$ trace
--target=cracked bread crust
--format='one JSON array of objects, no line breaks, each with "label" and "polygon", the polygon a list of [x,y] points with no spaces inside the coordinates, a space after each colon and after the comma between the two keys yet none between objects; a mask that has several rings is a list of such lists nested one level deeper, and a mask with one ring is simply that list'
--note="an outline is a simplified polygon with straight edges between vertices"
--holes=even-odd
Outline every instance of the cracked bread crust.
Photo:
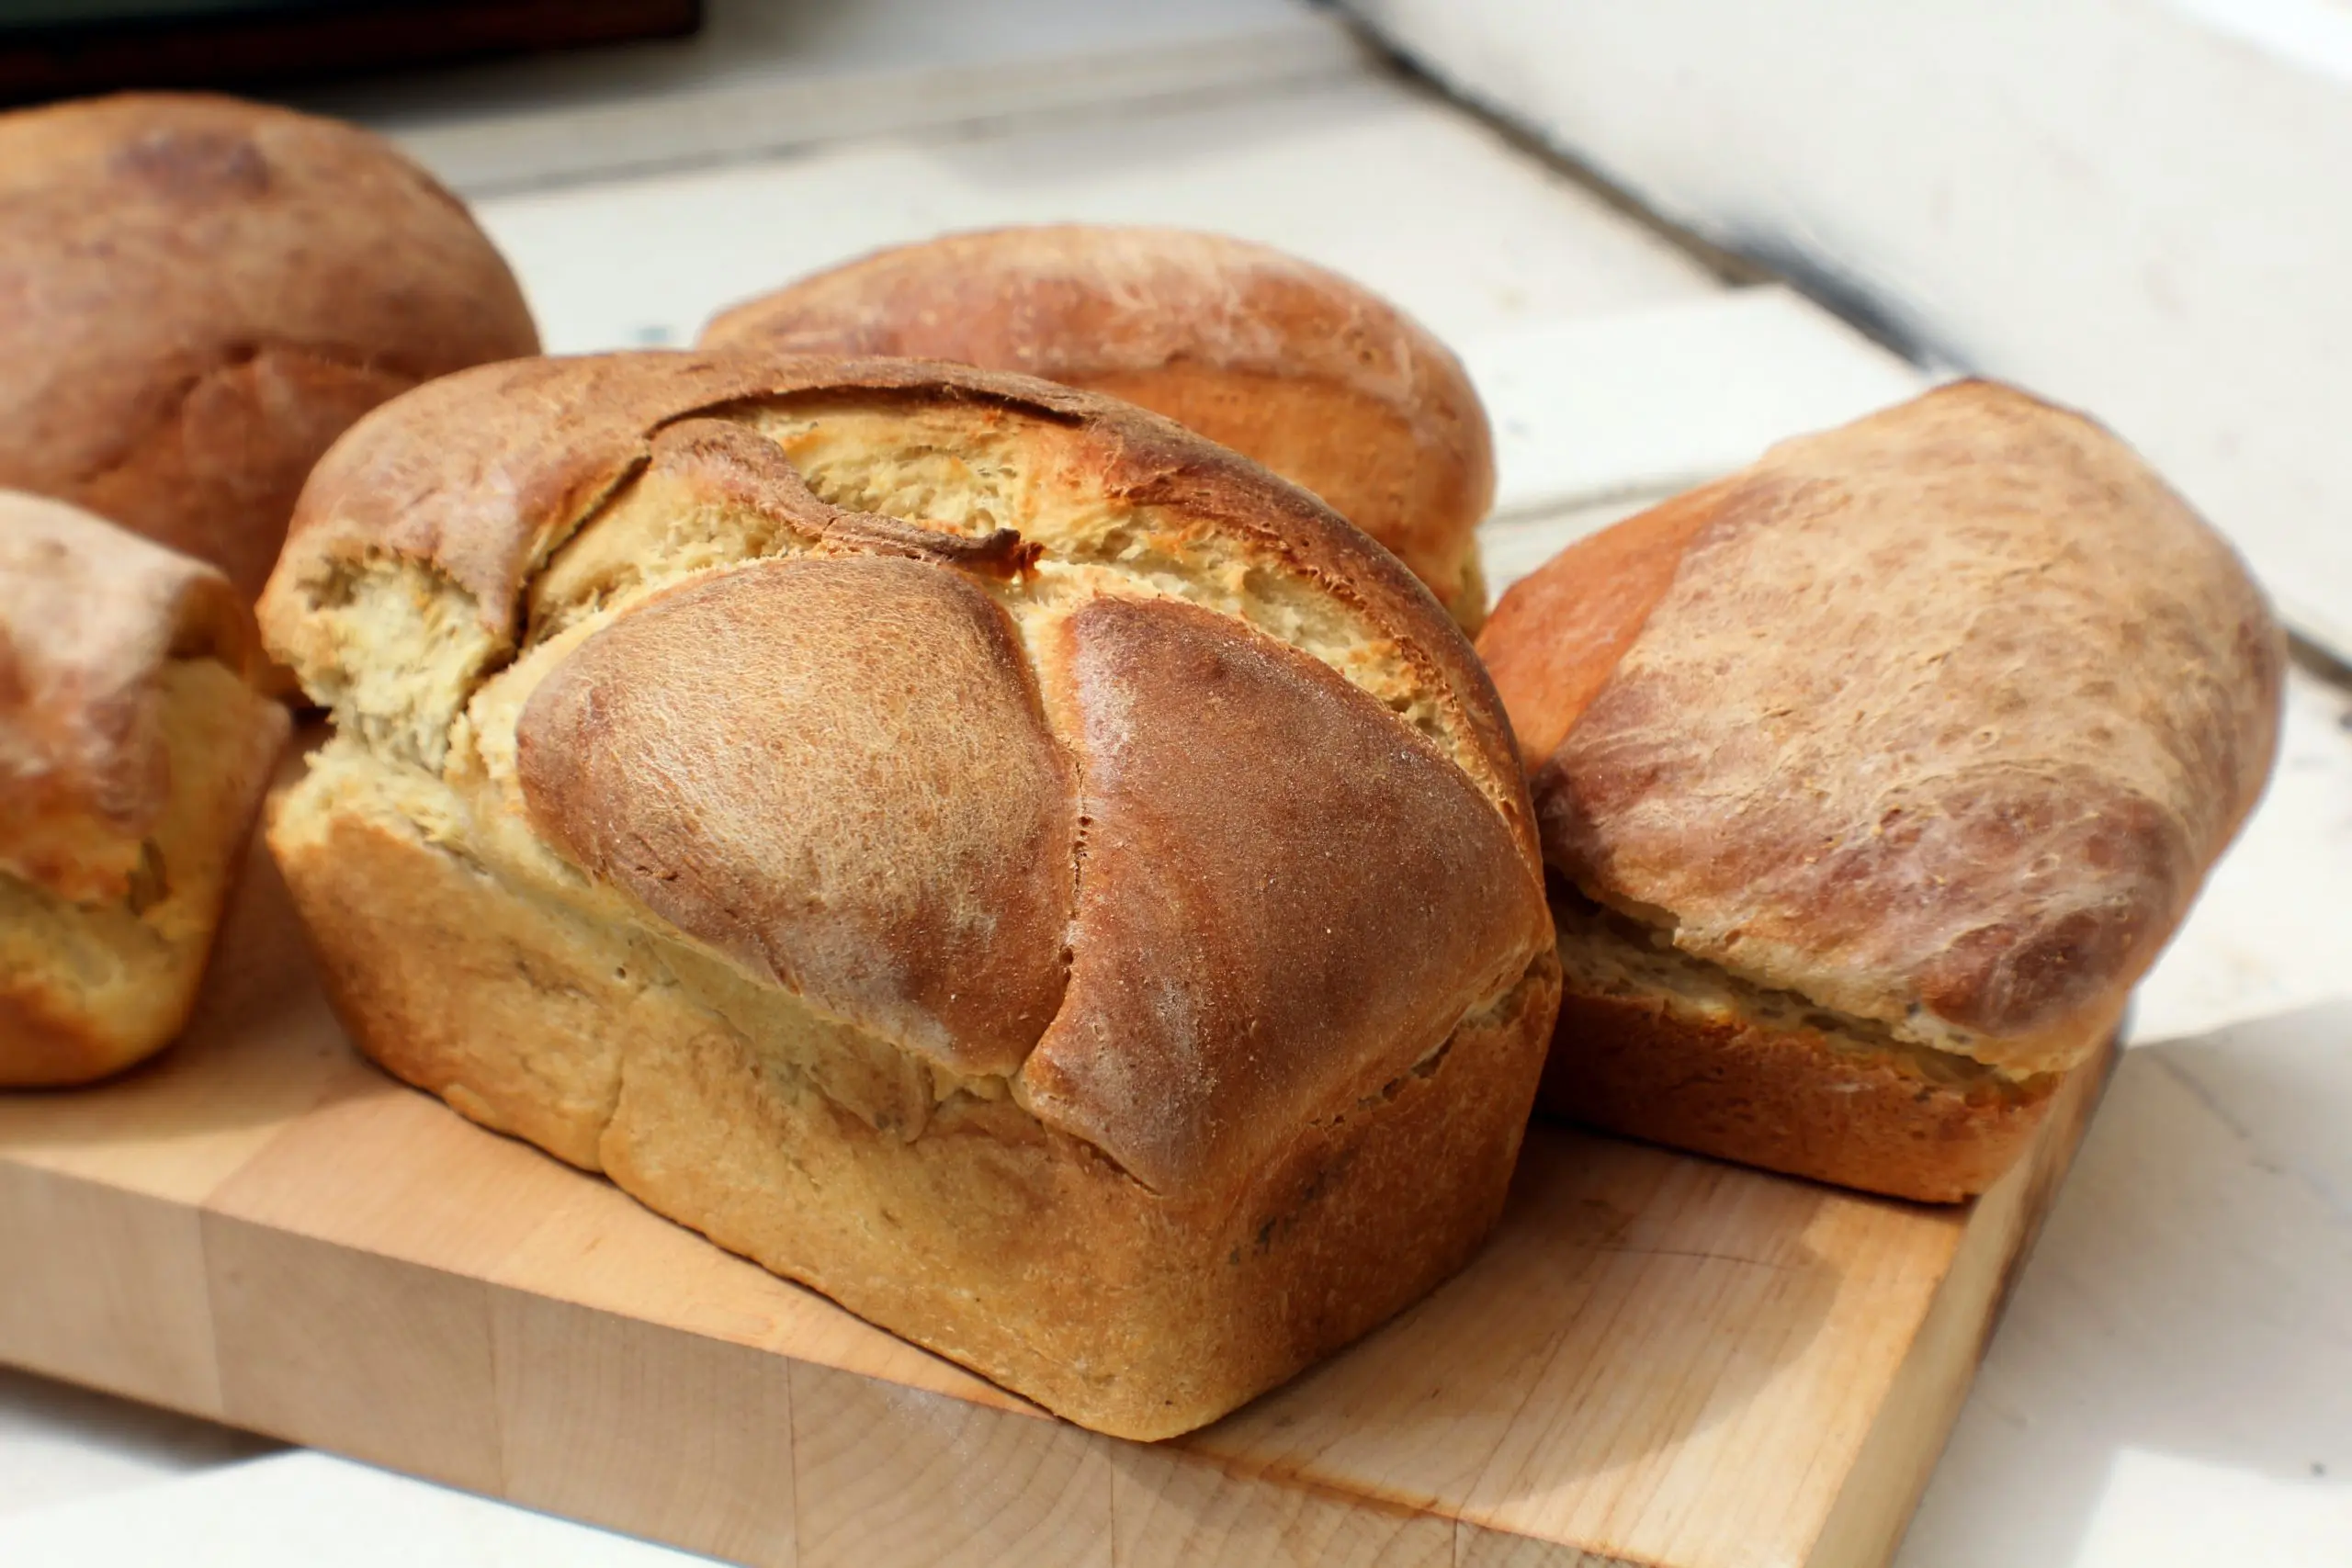
[{"label": "cracked bread crust", "polygon": [[249,686],[258,647],[244,609],[221,574],[62,503],[0,491],[0,1086],[78,1084],[118,1071],[168,1043],[193,1004],[222,902],[288,724],[283,711]]},{"label": "cracked bread crust", "polygon": [[1765,1169],[1921,1202],[1957,1203],[1984,1191],[2007,1172],[2030,1144],[2064,1075],[2045,1075],[2026,1084],[1965,1088],[1923,1080],[1892,1062],[1835,1052],[1807,1032],[1781,1030],[1738,1018],[1687,1018],[1657,996],[1613,996],[1570,987],[1564,991],[1557,1030],[1575,1047],[1554,1052],[1545,1067],[1540,1100],[1546,1111],[1621,1134]]},{"label": "cracked bread crust", "polygon": [[422,380],[469,365],[537,352],[537,336],[515,281],[459,202],[382,140],[353,127],[264,106],[198,95],[132,94],[0,114],[0,338],[11,369],[0,394],[0,483],[64,499],[222,569],[250,603],[271,570],[301,481],[314,460],[361,413]]},{"label": "cracked bread crust", "polygon": [[[853,555],[837,558],[764,560],[658,590],[588,639],[537,685],[516,728],[518,781],[534,827],[572,863],[787,991],[825,998],[831,1010],[959,1073],[1016,1072],[1061,1003],[1076,821],[1068,762],[1047,734],[1030,668],[1008,613],[963,576],[901,557]],[[941,745],[933,732],[936,709],[956,715],[955,744]],[[866,688],[922,695],[922,701],[867,702]]]},{"label": "cracked bread crust", "polygon": [[[2227,546],[2122,445],[2095,423],[2007,388],[1971,381],[1839,429],[1782,445],[1747,469],[1573,547],[1508,594],[1480,641],[1527,748],[1548,866],[1579,895],[1625,917],[1690,963],[1847,1021],[1824,1033],[1732,1010],[1701,1018],[1657,984],[1595,990],[1566,936],[1570,999],[1556,1052],[1590,1059],[1555,1070],[1559,1108],[1713,1152],[1906,1194],[1976,1190],[2016,1145],[2046,1086],[2090,1059],[2265,785],[2275,751],[2285,650],[2260,594]],[[1851,1076],[1874,1038],[1893,1043],[1883,1066],[1925,1051],[1996,1076],[2009,1097],[1989,1121],[1938,1094],[1880,1093]],[[1746,1085],[1738,1115],[1700,1108],[1735,1079]],[[1756,1098],[1779,1069],[1792,1073],[1777,1102]]]},{"label": "cracked bread crust", "polygon": [[424,389],[370,418],[319,469],[263,611],[269,644],[335,712],[337,735],[274,809],[270,835],[352,1033],[377,1060],[474,1117],[612,1177],[654,1207],[1090,1427],[1154,1438],[1196,1427],[1370,1328],[1458,1267],[1498,1213],[1556,999],[1555,963],[1515,752],[1466,643],[1398,565],[1302,492],[1152,415],[1046,384],[946,367],[648,354],[494,367]]},{"label": "cracked bread crust", "polygon": [[[729,480],[714,478],[707,451],[661,437],[687,422],[726,417],[763,431],[821,471],[873,527],[897,521],[889,507],[938,502],[936,479],[917,476],[902,501],[864,491],[855,459],[832,453],[815,412],[837,412],[843,400],[929,439],[987,437],[1012,427],[1063,433],[1030,468],[1007,462],[993,476],[1057,500],[1063,558],[1164,582],[1164,589],[1236,611],[1280,637],[1322,621],[1349,641],[1327,660],[1429,733],[1489,798],[1532,856],[1533,827],[1504,708],[1474,650],[1459,635],[1435,631],[1427,593],[1400,564],[1307,493],[1148,411],[1030,378],[915,361],[776,358],[713,353],[641,353],[514,361],[446,376],[402,397],[397,416],[362,421],[314,468],[259,613],[271,648],[347,728],[437,766],[472,683],[582,613],[556,588],[590,569],[558,558],[584,522],[633,483],[691,512],[710,506],[700,487],[781,497],[734,465]],[[361,617],[399,616],[427,662],[393,683],[343,653]],[[744,549],[818,547],[788,499],[759,503]],[[618,558],[577,593],[594,603],[641,585],[644,562]],[[989,522],[931,529],[933,548],[960,549],[995,530]],[[718,547],[681,537],[663,520],[640,537],[691,551]],[[1031,498],[1005,492],[992,505],[1026,504]],[[954,482],[978,484],[963,464]],[[593,538],[571,552],[594,559]]]},{"label": "cracked bread crust", "polygon": [[2065,1075],[2052,1072],[2017,1079],[1968,1058],[1896,1041],[1883,1025],[1826,1011],[1796,995],[1766,991],[1676,950],[1662,932],[1601,908],[1556,884],[1552,896],[1563,975],[1563,1005],[1538,1101],[1548,1111],[1670,1147],[1918,1201],[1958,1202],[1990,1187],[2030,1144]]},{"label": "cracked bread crust", "polygon": [[705,346],[797,354],[913,356],[1028,375],[1116,397],[1161,413],[1303,485],[1398,556],[1467,630],[1476,630],[1487,610],[1474,532],[1493,502],[1492,434],[1475,390],[1457,359],[1416,321],[1357,284],[1268,247],[1220,235],[1150,227],[1048,225],[954,234],[865,256],[721,313],[704,331]]}]

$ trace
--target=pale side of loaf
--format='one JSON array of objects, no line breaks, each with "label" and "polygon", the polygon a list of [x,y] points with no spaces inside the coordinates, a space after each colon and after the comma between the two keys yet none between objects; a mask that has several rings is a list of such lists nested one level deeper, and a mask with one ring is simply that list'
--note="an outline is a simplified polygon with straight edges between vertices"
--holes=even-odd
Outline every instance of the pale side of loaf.
[{"label": "pale side of loaf", "polygon": [[1949,1200],[1983,1190],[2023,1144],[2058,1080],[2094,1055],[2265,785],[2276,747],[2284,644],[2259,592],[2228,547],[2120,443],[2093,423],[2008,389],[1973,381],[1770,452],[1754,467],[1577,545],[1505,596],[1480,643],[1526,750],[1559,923],[1567,991],[1545,1101],[1610,1126],[1726,1156],[1911,1197]]},{"label": "pale side of loaf", "polygon": [[249,614],[221,574],[61,502],[0,491],[0,1087],[71,1085],[103,1077],[149,1055],[176,1035],[196,998],[228,890],[288,723],[282,708],[249,683],[256,649]]},{"label": "pale side of loaf", "polygon": [[334,712],[336,736],[273,810],[270,836],[352,1034],[381,1064],[471,1116],[611,1178],[654,1208],[1076,1420],[1123,1436],[1161,1438],[1208,1421],[1380,1322],[1460,1266],[1498,1213],[1548,1039],[1558,984],[1530,810],[1502,710],[1466,642],[1398,565],[1301,491],[1147,412],[1038,381],[913,362],[647,354],[492,367],[424,388],[367,420],[320,465],[262,613],[271,648]]},{"label": "pale side of loaf", "polygon": [[201,95],[132,94],[0,114],[0,483],[68,501],[221,569],[250,601],[273,567],[298,491],[312,463],[359,414],[418,382],[465,367],[537,352],[536,333],[514,278],[460,203],[385,141],[357,128],[270,107]]},{"label": "pale side of loaf", "polygon": [[1457,358],[1407,314],[1348,279],[1265,246],[1211,233],[1148,227],[1052,225],[955,234],[865,256],[722,313],[705,330],[704,344],[795,353],[913,355],[1031,375],[1117,397],[1168,416],[1306,488],[1402,558],[1465,628],[1476,631],[1487,608],[1474,532],[1493,502],[1492,436],[1476,394]]}]

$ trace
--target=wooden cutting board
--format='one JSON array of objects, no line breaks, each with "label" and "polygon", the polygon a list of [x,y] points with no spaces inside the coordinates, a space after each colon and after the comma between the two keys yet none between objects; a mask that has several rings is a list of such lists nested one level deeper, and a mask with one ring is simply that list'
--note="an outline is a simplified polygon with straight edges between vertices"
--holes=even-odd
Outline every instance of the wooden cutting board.
[{"label": "wooden cutting board", "polygon": [[263,859],[247,880],[196,1026],[165,1059],[109,1087],[76,1094],[0,1094],[0,1360],[685,1548],[762,1564],[1089,1563],[1642,1564],[1648,1568],[1856,1568],[1889,1559],[1962,1399],[1993,1320],[2105,1080],[2105,1060],[2068,1088],[2030,1161],[1966,1211],[1883,1202],[1548,1126],[1531,1134],[1507,1222],[1464,1275],[1359,1347],[1200,1434],[1156,1447],[1109,1439],[1067,1425],[654,1216],[606,1184],[461,1120],[356,1060],[319,997],[279,883]]}]

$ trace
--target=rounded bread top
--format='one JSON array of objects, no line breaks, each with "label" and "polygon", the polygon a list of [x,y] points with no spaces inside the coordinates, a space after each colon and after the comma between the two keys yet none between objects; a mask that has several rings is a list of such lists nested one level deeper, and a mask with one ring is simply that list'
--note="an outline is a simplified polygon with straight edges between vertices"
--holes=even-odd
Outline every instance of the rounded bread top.
[{"label": "rounded bread top", "polygon": [[514,276],[459,202],[384,140],[355,127],[270,107],[205,95],[131,94],[0,114],[0,348],[10,368],[0,395],[0,483],[67,500],[220,567],[250,597],[267,575],[302,479],[315,458],[359,413],[418,382],[467,366],[537,352],[537,334]]},{"label": "rounded bread top", "polygon": [[560,859],[655,920],[960,1082],[995,1077],[1043,1120],[1089,1142],[1158,1191],[1243,1171],[1303,1123],[1396,1081],[1549,950],[1531,814],[1501,708],[1464,638],[1398,564],[1306,492],[1152,413],[1055,384],[939,364],[650,352],[487,367],[422,388],[366,419],[318,466],[261,610],[269,647],[383,763],[476,777]]},{"label": "rounded bread top", "polygon": [[1527,749],[1547,863],[1595,898],[1669,931],[1675,946],[1755,982],[2021,1074],[2065,1067],[2095,1047],[2263,789],[2277,746],[2284,639],[2231,548],[2120,441],[2092,422],[2003,386],[1965,381],[1837,430],[1777,446],[1755,466],[1577,544],[1507,593],[1479,642]]},{"label": "rounded bread top", "polygon": [[962,233],[877,252],[724,311],[705,329],[703,344],[797,353],[914,356],[1026,374],[1115,396],[1159,412],[1299,482],[1399,556],[1467,626],[1484,615],[1484,590],[1476,571],[1474,531],[1493,502],[1493,443],[1484,411],[1459,360],[1413,319],[1357,283],[1269,247],[1216,234],[1152,227],[1050,225]]},{"label": "rounded bread top", "polygon": [[[1022,418],[1071,430],[1078,482],[1125,507],[1156,509],[1181,522],[1187,539],[1219,541],[1259,566],[1301,581],[1341,605],[1411,670],[1453,737],[1448,748],[1473,777],[1516,776],[1516,751],[1501,704],[1474,650],[1412,576],[1311,494],[1148,411],[1046,381],[952,364],[695,351],[642,351],[483,365],[418,388],[361,421],[318,462],[300,499],[284,551],[258,608],[266,644],[319,694],[336,683],[342,651],[325,622],[305,613],[347,572],[381,558],[422,564],[458,592],[487,642],[483,659],[512,653],[522,637],[526,587],[585,520],[650,464],[660,434],[702,416],[841,397],[909,408],[924,405]],[[1498,799],[1508,800],[1520,786],[1492,783]]]}]

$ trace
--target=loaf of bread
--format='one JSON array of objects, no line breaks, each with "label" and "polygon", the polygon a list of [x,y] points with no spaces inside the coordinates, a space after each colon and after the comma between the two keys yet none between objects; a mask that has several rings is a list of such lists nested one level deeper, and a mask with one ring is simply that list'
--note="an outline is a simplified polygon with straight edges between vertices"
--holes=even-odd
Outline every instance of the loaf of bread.
[{"label": "loaf of bread", "polygon": [[143,1059],[176,1035],[194,1003],[223,904],[288,722],[283,709],[251,685],[257,652],[249,613],[222,574],[61,502],[0,491],[0,1087],[85,1083]]},{"label": "loaf of bread", "polygon": [[1467,642],[1398,564],[1303,491],[1153,414],[1045,382],[940,365],[649,353],[485,367],[424,387],[368,418],[317,468],[263,604],[264,635],[335,724],[306,779],[273,806],[269,833],[344,1021],[369,1055],[470,1116],[610,1178],[651,1207],[1079,1422],[1125,1437],[1162,1438],[1210,1420],[1385,1319],[1461,1265],[1498,1213],[1548,1041],[1558,983],[1531,815],[1504,716]]},{"label": "loaf of bread", "polygon": [[273,566],[297,493],[312,463],[360,413],[420,381],[464,367],[537,352],[536,332],[513,276],[458,202],[380,138],[346,125],[263,106],[205,96],[130,95],[0,114],[0,484],[67,501],[221,569],[250,602]]},{"label": "loaf of bread", "polygon": [[2283,639],[2233,552],[2121,444],[2093,423],[1996,385],[1965,382],[1834,432],[1779,446],[1752,468],[1581,541],[1506,594],[1479,644],[1514,721],[1531,774],[1558,927],[1566,994],[1543,1101],[1564,1113],[1668,1145],[1906,1198],[1950,1201],[1984,1190],[2019,1153],[2062,1078],[2094,1055],[2265,784],[2276,746]]},{"label": "loaf of bread", "polygon": [[911,355],[1027,374],[1107,394],[1159,412],[1303,485],[1399,557],[1466,628],[1475,631],[1487,612],[1475,532],[1494,498],[1492,441],[1483,409],[1458,360],[1424,329],[1387,302],[1344,278],[1264,246],[1212,234],[1156,228],[1067,225],[957,234],[872,254],[720,314],[703,333],[705,345],[754,345],[786,353]]}]

